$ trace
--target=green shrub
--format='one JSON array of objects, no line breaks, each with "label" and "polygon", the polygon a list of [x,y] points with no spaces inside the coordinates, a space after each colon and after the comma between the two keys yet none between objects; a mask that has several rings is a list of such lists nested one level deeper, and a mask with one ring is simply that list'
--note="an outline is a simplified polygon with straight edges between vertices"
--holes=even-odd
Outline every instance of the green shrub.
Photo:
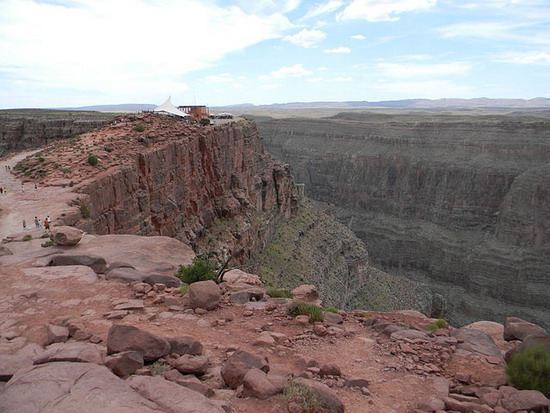
[{"label": "green shrub", "polygon": [[87,219],[91,217],[91,214],[88,207],[86,205],[82,205],[79,207],[81,215],[84,219]]},{"label": "green shrub", "polygon": [[284,289],[268,289],[266,293],[269,297],[276,298],[292,298],[292,294],[290,290]]},{"label": "green shrub", "polygon": [[179,291],[182,295],[186,295],[188,293],[189,289],[189,285],[184,285],[180,287]]},{"label": "green shrub", "polygon": [[447,322],[443,319],[439,318],[441,319],[437,319],[434,324],[439,328],[446,328],[448,326]]},{"label": "green shrub", "polygon": [[45,158],[41,156],[39,157],[38,158],[39,163],[40,162],[44,162],[45,160]]},{"label": "green shrub", "polygon": [[138,132],[142,132],[145,131],[145,128],[143,124],[140,123],[136,125],[135,124],[134,131]]},{"label": "green shrub", "polygon": [[189,284],[200,281],[213,280],[216,276],[215,265],[208,260],[203,258],[195,257],[191,266],[184,267],[183,265],[179,267],[178,272],[174,275],[185,283]]},{"label": "green shrub", "polygon": [[22,239],[22,241],[28,241],[32,240],[32,236],[29,234],[27,235],[25,235]]},{"label": "green shrub", "polygon": [[41,243],[41,247],[46,248],[54,245],[54,242],[50,240],[51,241],[47,241],[43,243]]},{"label": "green shrub", "polygon": [[311,322],[323,321],[324,318],[322,309],[316,305],[299,301],[294,301],[287,307],[286,311],[288,315],[292,316],[305,315],[309,316]]},{"label": "green shrub", "polygon": [[99,162],[99,161],[97,157],[93,155],[89,155],[88,159],[87,161],[89,165],[93,166],[97,166]]},{"label": "green shrub", "polygon": [[356,317],[367,318],[371,316],[368,312],[364,311],[356,313],[355,314]]},{"label": "green shrub", "polygon": [[340,311],[336,308],[332,307],[327,307],[329,308],[325,308],[325,312],[328,312],[338,314],[339,312]]},{"label": "green shrub", "polygon": [[511,383],[520,390],[537,390],[544,394],[546,397],[550,397],[550,353],[542,344],[530,347],[520,353],[513,355],[507,366],[506,371],[508,377]]},{"label": "green shrub", "polygon": [[433,332],[437,331],[439,327],[435,324],[433,323],[431,323],[424,326],[425,329],[431,332]]},{"label": "green shrub", "polygon": [[322,399],[319,394],[300,384],[292,380],[290,380],[283,390],[283,399],[288,403],[298,401],[303,413],[335,413],[339,411],[337,406],[333,405],[326,399]]},{"label": "green shrub", "polygon": [[47,233],[45,233],[41,235],[41,238],[50,238],[50,235]]},{"label": "green shrub", "polygon": [[200,120],[200,124],[203,125],[209,125],[211,122],[209,118],[203,118]]}]

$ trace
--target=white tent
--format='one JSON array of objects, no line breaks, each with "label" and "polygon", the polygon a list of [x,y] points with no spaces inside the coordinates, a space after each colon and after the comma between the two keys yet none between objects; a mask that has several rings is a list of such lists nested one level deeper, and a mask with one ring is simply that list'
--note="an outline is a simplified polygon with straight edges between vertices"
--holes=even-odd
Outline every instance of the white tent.
[{"label": "white tent", "polygon": [[162,112],[182,117],[186,117],[191,116],[177,109],[171,101],[171,100],[170,96],[165,102],[157,107],[152,111],[157,112]]}]

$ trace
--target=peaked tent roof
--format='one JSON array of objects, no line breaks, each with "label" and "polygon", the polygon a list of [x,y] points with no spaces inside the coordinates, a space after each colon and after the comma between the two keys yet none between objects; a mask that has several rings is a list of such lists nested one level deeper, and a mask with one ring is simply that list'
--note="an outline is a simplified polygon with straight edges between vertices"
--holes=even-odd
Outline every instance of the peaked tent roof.
[{"label": "peaked tent roof", "polygon": [[176,108],[171,101],[171,100],[170,96],[164,103],[156,107],[153,111],[156,112],[164,112],[178,116],[183,117],[187,117],[191,115],[189,115]]}]

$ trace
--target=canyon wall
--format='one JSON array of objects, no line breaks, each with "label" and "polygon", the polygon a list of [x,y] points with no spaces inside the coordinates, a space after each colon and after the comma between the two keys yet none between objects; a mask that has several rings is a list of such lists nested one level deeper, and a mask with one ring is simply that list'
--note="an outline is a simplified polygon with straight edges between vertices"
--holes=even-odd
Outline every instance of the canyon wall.
[{"label": "canyon wall", "polygon": [[254,124],[245,120],[217,127],[197,128],[198,133],[186,134],[185,129],[177,128],[178,122],[168,123],[148,134],[150,142],[156,140],[155,133],[175,138],[163,145],[143,149],[119,167],[82,185],[77,191],[87,195],[87,203],[91,217],[80,221],[76,224],[97,234],[118,233],[171,236],[190,244],[199,252],[217,252],[221,259],[242,249],[244,253],[238,259],[244,263],[252,253],[265,247],[279,222],[289,218],[298,201],[297,193],[288,165],[274,160],[265,152]]},{"label": "canyon wall", "polygon": [[77,112],[50,110],[26,109],[17,110],[0,110],[0,157],[9,153],[47,145],[57,140],[70,138],[97,128],[106,124],[114,115],[96,112]]},{"label": "canyon wall", "polygon": [[339,115],[329,119],[256,119],[269,152],[291,165],[297,182],[305,184],[307,196],[336,206],[338,217],[366,243],[372,262],[387,271],[424,282],[447,298],[449,320],[460,324],[482,318],[500,320],[507,315],[517,315],[550,326],[550,274],[550,122],[548,117],[523,115],[485,116],[420,113],[407,114],[356,113]]}]

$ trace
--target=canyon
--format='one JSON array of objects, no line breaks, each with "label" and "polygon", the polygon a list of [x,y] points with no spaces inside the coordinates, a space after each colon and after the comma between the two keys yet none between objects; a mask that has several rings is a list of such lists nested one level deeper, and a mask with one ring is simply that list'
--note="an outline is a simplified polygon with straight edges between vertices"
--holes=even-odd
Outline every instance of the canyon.
[{"label": "canyon", "polygon": [[333,205],[339,220],[365,242],[372,263],[383,270],[425,283],[433,290],[446,298],[446,315],[453,323],[463,324],[480,319],[502,321],[504,316],[514,314],[549,326],[550,213],[550,116],[545,112],[500,114],[427,112],[374,112],[344,113],[321,119],[255,117],[268,151],[276,157],[290,164],[296,181],[305,185],[307,197]]}]

